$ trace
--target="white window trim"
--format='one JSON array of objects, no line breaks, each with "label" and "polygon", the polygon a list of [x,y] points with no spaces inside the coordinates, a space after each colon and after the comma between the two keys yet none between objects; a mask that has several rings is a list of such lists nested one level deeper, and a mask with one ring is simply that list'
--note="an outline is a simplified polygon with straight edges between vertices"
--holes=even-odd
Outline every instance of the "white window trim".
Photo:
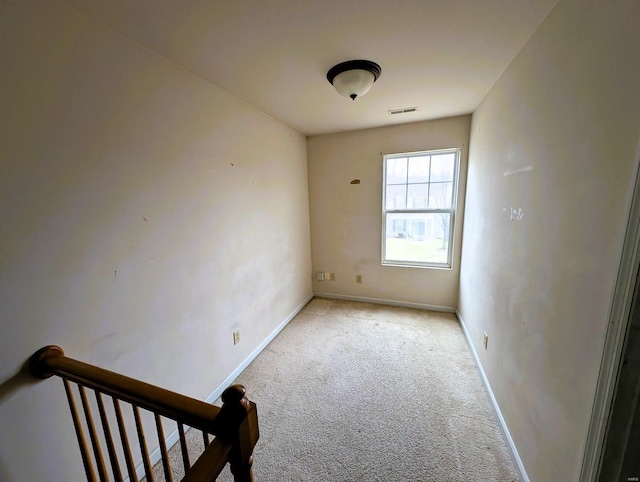
[{"label": "white window trim", "polygon": [[[458,187],[458,182],[461,158],[461,148],[446,148],[441,149],[389,154],[383,154],[382,199],[382,220],[381,263],[383,266],[440,269],[451,270],[453,266],[454,243],[456,224],[455,220],[457,211]],[[386,209],[386,193],[387,189],[386,174],[387,170],[386,167],[388,159],[442,154],[445,153],[455,153],[456,157],[454,172],[452,194],[452,207],[448,209]],[[386,246],[386,237],[387,213],[413,213],[417,214],[424,213],[449,213],[451,217],[449,235],[448,257],[446,263],[434,263],[415,261],[385,260]]]}]

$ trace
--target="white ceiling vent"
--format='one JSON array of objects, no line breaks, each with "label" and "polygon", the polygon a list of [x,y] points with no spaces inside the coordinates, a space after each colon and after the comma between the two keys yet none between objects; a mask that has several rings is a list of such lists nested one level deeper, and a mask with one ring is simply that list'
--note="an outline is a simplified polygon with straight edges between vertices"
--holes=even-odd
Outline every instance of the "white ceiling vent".
[{"label": "white ceiling vent", "polygon": [[390,115],[404,114],[409,113],[416,112],[418,109],[418,107],[406,107],[408,108],[397,109],[388,111]]}]

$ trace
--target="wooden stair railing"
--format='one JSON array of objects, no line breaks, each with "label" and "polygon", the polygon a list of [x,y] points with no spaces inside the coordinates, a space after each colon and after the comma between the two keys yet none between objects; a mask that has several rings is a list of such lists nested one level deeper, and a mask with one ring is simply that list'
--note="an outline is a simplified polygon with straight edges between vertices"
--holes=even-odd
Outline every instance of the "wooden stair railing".
[{"label": "wooden stair railing", "polygon": [[[240,385],[230,386],[222,395],[223,406],[219,407],[143,382],[66,357],[60,347],[51,345],[38,350],[29,360],[30,371],[35,377],[44,379],[56,375],[62,378],[72,416],[86,475],[88,481],[125,481],[121,467],[123,460],[129,481],[138,480],[121,401],[131,405],[140,452],[147,482],[153,482],[154,478],[140,409],[153,413],[165,480],[174,481],[164,432],[166,423],[163,419],[173,420],[177,426],[185,476],[182,482],[214,481],[228,462],[236,482],[252,482],[253,449],[259,437],[256,405],[245,397],[245,389]],[[192,466],[186,444],[185,425],[202,432],[204,451]],[[102,435],[97,431],[91,407],[99,413]],[[110,421],[115,421],[119,438],[114,442]],[[106,447],[112,480],[103,455],[104,444]],[[105,405],[104,396],[112,398],[112,410]],[[79,397],[84,415],[83,422],[76,403]],[[95,403],[87,396],[87,389],[94,391]],[[91,447],[90,451],[84,431],[88,431]],[[72,384],[76,384],[78,395],[73,395]]]}]

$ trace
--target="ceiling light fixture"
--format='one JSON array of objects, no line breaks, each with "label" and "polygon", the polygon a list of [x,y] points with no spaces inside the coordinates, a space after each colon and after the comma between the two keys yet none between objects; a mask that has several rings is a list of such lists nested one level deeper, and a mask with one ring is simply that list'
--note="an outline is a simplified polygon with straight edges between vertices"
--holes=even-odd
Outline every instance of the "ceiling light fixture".
[{"label": "ceiling light fixture", "polygon": [[345,97],[349,97],[353,100],[367,93],[373,84],[381,76],[381,67],[376,63],[366,60],[350,60],[336,65],[329,70],[327,74],[327,79],[334,87],[339,94]]}]

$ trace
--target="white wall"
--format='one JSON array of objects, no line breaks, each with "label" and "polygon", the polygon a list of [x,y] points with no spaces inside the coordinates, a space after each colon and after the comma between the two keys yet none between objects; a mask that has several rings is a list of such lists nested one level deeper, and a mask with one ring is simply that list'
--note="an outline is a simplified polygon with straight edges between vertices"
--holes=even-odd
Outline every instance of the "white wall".
[{"label": "white wall", "polygon": [[[464,194],[470,123],[470,115],[452,118],[334,134],[308,137],[307,142],[313,269],[314,273],[319,271],[336,273],[336,281],[313,281],[314,292],[333,295],[390,300],[449,308],[456,307],[459,276]],[[454,236],[453,270],[404,268],[381,265],[382,154],[438,149],[450,147],[462,147],[458,200],[459,208]],[[362,274],[363,284],[355,284],[355,274]],[[359,179],[361,184],[350,184],[353,179]]]},{"label": "white wall", "polygon": [[[27,358],[42,345],[60,344],[69,355],[203,400],[312,292],[305,136],[62,3],[54,0],[2,1],[0,8],[0,227],[0,481],[83,480],[82,466],[61,382],[53,379],[30,385],[16,375]],[[241,344],[233,347],[232,330],[241,329]]]},{"label": "white wall", "polygon": [[[640,135],[640,3],[630,0],[561,0],[473,115],[469,163],[459,308],[529,477],[534,481],[572,481],[578,478],[626,222]],[[522,209],[522,220],[510,220],[510,208]],[[483,330],[490,336],[487,352],[481,346]]]}]

